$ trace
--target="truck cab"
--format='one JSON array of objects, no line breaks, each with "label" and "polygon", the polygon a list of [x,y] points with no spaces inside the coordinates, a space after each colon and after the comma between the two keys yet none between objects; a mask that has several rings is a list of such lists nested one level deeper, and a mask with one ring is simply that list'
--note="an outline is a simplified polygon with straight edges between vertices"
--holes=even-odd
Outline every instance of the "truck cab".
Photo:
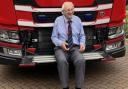
[{"label": "truck cab", "polygon": [[[56,62],[54,55],[54,46],[51,40],[51,35],[53,28],[54,22],[57,17],[61,15],[61,6],[63,2],[68,0],[4,0],[0,5],[0,63],[2,64],[6,64],[24,66],[35,66],[36,64],[43,63],[51,63]],[[115,58],[124,56],[126,50],[124,42],[125,42],[124,28],[126,12],[126,0],[69,0],[74,3],[75,7],[75,12],[74,14],[78,16],[81,20],[84,28],[84,31],[86,35],[86,49],[83,55],[85,58],[85,60],[91,60],[104,59],[105,56],[108,55]]]}]

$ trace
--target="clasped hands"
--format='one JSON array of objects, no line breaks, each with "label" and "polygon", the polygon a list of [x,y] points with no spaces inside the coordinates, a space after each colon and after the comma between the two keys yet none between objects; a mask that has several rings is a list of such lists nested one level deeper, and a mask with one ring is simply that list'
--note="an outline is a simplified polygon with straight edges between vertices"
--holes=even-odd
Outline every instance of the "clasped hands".
[{"label": "clasped hands", "polygon": [[[67,48],[68,44],[67,42],[63,42],[61,46],[62,49],[66,51],[69,51],[69,48]],[[85,45],[81,44],[80,43],[79,51],[82,52],[85,50]]]}]

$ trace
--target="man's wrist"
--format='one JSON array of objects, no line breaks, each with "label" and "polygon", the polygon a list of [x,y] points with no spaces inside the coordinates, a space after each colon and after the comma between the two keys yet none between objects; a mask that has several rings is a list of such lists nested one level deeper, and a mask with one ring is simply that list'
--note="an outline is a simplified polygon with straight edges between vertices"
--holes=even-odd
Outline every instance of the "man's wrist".
[{"label": "man's wrist", "polygon": [[86,44],[84,43],[80,43],[80,45],[86,46]]}]

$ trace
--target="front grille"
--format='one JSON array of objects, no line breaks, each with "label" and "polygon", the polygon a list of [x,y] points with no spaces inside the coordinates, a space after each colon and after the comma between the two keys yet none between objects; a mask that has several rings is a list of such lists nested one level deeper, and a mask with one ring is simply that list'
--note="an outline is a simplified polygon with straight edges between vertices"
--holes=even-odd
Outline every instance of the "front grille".
[{"label": "front grille", "polygon": [[90,51],[94,50],[93,45],[94,43],[95,45],[96,41],[95,28],[93,27],[86,27],[85,25],[84,30],[86,37],[86,52],[90,52]]},{"label": "front grille", "polygon": [[[54,54],[54,45],[51,40],[52,29],[54,28],[35,28],[35,30],[39,32],[35,33],[36,34],[38,34],[38,41],[39,39],[36,53],[40,55],[45,55]],[[86,51],[92,51],[94,50],[93,45],[99,43],[101,43],[107,39],[107,38],[106,36],[108,35],[103,35],[103,34],[107,34],[107,30],[105,29],[96,29],[93,27],[84,27],[84,31],[86,35]]]},{"label": "front grille", "polygon": [[41,55],[53,54],[54,52],[53,48],[54,50],[54,45],[51,40],[52,28],[36,28],[34,29],[38,30],[38,37],[39,41],[37,49],[37,53]]},{"label": "front grille", "polygon": [[96,41],[96,43],[102,43],[106,41],[104,40],[108,40],[108,30],[109,32],[108,28],[97,28],[96,30],[95,28]]},{"label": "front grille", "polygon": [[[33,12],[33,16],[34,22],[39,23],[53,23],[57,17],[61,15],[61,13],[59,12],[54,13],[50,12],[45,13],[47,12],[40,13],[42,12],[39,13]],[[75,15],[79,17],[80,17],[80,18],[83,22],[90,21],[94,21],[95,20],[97,15],[95,14],[97,14],[96,11],[89,11],[85,12],[75,12]]]},{"label": "front grille", "polygon": [[86,36],[86,44],[87,46],[91,46],[96,43],[96,41],[95,28],[93,27],[84,27],[84,31]]}]

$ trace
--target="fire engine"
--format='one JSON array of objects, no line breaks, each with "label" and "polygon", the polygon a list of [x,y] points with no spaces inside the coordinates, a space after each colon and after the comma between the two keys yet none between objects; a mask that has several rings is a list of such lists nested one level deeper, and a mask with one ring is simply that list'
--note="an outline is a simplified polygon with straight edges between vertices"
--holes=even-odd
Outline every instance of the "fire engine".
[{"label": "fire engine", "polygon": [[[56,62],[54,55],[54,46],[51,40],[51,35],[55,19],[59,16],[61,15],[61,6],[63,2],[67,0],[3,0],[0,4],[0,64],[6,64],[24,66],[35,66],[36,64],[45,63],[51,63]],[[83,55],[85,58],[85,60],[90,60],[103,59],[106,55],[110,55],[110,56],[115,58],[124,56],[126,50],[124,42],[125,41],[124,28],[126,12],[126,0],[68,0],[69,1],[73,2],[75,6],[75,12],[74,14],[78,16],[81,20],[84,28],[84,31],[86,35],[86,49]]]}]

